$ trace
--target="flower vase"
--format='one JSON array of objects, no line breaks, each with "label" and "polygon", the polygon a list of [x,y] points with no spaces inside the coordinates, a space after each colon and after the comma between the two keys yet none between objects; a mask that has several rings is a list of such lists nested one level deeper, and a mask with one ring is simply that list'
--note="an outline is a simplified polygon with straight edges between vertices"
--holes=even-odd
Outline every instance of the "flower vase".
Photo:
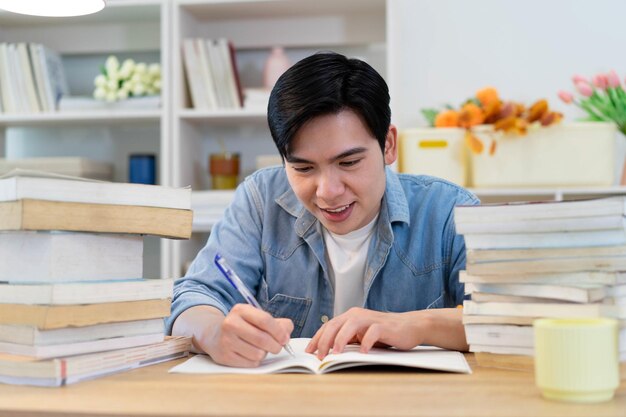
[{"label": "flower vase", "polygon": [[291,65],[291,62],[285,53],[283,47],[273,47],[267,59],[264,66],[263,76],[264,80],[264,87],[271,90],[278,79]]}]

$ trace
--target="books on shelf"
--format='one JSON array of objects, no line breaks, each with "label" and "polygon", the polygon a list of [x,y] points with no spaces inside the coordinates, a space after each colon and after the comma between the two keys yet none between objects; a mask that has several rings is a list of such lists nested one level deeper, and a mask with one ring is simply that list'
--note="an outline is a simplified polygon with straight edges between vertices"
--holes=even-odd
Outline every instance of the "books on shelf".
[{"label": "books on shelf", "polygon": [[617,305],[597,303],[587,303],[583,304],[575,303],[519,303],[497,302],[485,302],[481,303],[473,301],[465,301],[464,302],[464,314],[484,315],[519,316],[525,317],[578,318],[608,317],[613,318],[626,319],[626,305]]},{"label": "books on shelf", "polygon": [[125,337],[163,332],[164,326],[163,319],[158,318],[154,319],[150,319],[109,323],[78,327],[69,327],[47,330],[40,329],[33,325],[0,324],[0,342],[14,343],[24,345],[39,346],[56,345],[66,343],[77,343],[96,340],[119,337]]},{"label": "books on shelf", "polygon": [[104,204],[79,203],[28,199],[0,202],[0,231],[19,230],[48,230],[77,231],[103,233],[126,233],[145,234],[176,239],[186,239],[190,238],[193,214],[192,210],[141,206]]},{"label": "books on shelf", "polygon": [[166,337],[163,342],[143,346],[44,360],[35,360],[29,357],[0,354],[0,383],[57,387],[150,365],[188,356],[191,345],[191,338],[183,337]]},{"label": "books on shelf", "polygon": [[23,199],[36,199],[56,201],[101,204],[109,204],[172,208],[189,210],[190,206],[191,190],[187,188],[177,188],[144,184],[103,182],[86,180],[81,178],[58,175],[42,172],[16,169],[0,177],[0,201],[11,201]]},{"label": "books on shelf", "polygon": [[71,176],[110,181],[113,177],[113,166],[112,164],[79,157],[36,157],[34,158],[28,158],[12,159],[0,158],[0,175],[3,175],[15,169],[36,170],[58,174]]},{"label": "books on shelf", "polygon": [[514,296],[533,297],[547,299],[563,300],[572,302],[589,303],[599,301],[608,296],[609,293],[616,294],[621,294],[622,289],[626,289],[626,285],[618,286],[620,292],[614,290],[610,290],[607,286],[588,284],[584,286],[568,285],[532,284],[504,284],[466,283],[466,292],[472,293],[472,300],[476,301],[475,293]]},{"label": "books on shelf", "polygon": [[499,274],[471,274],[466,271],[461,271],[459,275],[461,282],[470,283],[513,284],[540,284],[563,285],[617,285],[626,284],[626,272],[612,271],[577,271],[558,273],[530,273],[518,272],[514,269],[510,268]]},{"label": "books on shelf", "polygon": [[186,78],[191,98],[191,103],[194,108],[209,110],[243,108],[243,91],[237,67],[236,54],[233,44],[229,40],[222,38],[217,39],[185,38],[182,44],[182,55]]},{"label": "books on shelf", "polygon": [[569,232],[550,232],[520,233],[474,233],[465,234],[465,242],[467,249],[496,249],[553,248],[586,247],[620,245],[626,245],[626,230],[622,227],[616,229],[594,230],[589,230]]},{"label": "books on shelf", "polygon": [[108,303],[61,305],[32,305],[4,303],[0,305],[0,324],[6,324],[36,326],[39,330],[56,329],[67,327],[77,327],[116,322],[163,318],[169,316],[171,303],[169,298],[165,299],[156,299]]},{"label": "books on shelf", "polygon": [[39,282],[32,284],[13,284],[6,282],[0,282],[0,303],[54,305],[61,305],[120,302],[170,298],[173,290],[173,279],[135,279],[131,280],[87,281],[68,283],[47,284]]},{"label": "books on shelf", "polygon": [[78,233],[68,232],[18,232],[0,232],[0,281],[16,283],[25,282],[50,282],[89,281],[139,278],[143,277],[143,237],[135,235]]},{"label": "books on shelf", "polygon": [[344,369],[370,365],[383,365],[462,373],[471,373],[471,369],[467,363],[462,353],[433,347],[422,346],[406,351],[391,349],[374,348],[366,354],[360,353],[356,345],[348,345],[343,353],[337,354],[331,354],[320,360],[313,354],[305,353],[305,348],[311,339],[305,338],[295,338],[289,342],[295,353],[295,358],[283,350],[278,354],[268,354],[259,367],[253,368],[242,368],[225,366],[217,364],[206,355],[196,355],[185,362],[171,369],[172,373],[230,374],[260,374],[283,373],[299,373],[322,374]]}]

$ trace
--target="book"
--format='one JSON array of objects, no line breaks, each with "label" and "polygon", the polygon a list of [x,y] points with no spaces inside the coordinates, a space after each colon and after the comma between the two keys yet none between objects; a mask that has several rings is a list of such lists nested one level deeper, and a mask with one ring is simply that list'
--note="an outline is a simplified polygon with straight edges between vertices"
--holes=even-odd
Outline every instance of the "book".
[{"label": "book", "polygon": [[609,197],[603,198],[567,201],[519,202],[500,204],[492,204],[457,206],[454,210],[454,216],[457,226],[466,223],[483,223],[506,222],[547,219],[582,218],[606,216],[626,216],[626,197]]},{"label": "book", "polygon": [[143,237],[135,235],[78,233],[72,232],[60,232],[11,231],[0,233],[0,281],[16,283],[31,282],[91,281],[139,278],[143,277]]},{"label": "book", "polygon": [[[585,286],[538,284],[510,284],[500,283],[496,284],[476,283],[466,283],[466,292],[476,293],[474,292],[504,295],[509,295],[544,298],[584,303],[596,302],[608,296],[610,291],[607,286],[589,284]],[[616,290],[613,294],[622,294]],[[626,288],[623,284],[620,288]]]},{"label": "book", "polygon": [[575,273],[584,271],[605,272],[617,272],[626,270],[626,256],[620,255],[613,256],[585,256],[571,257],[527,259],[498,261],[476,262],[470,262],[466,264],[466,270],[469,274],[478,275],[532,274]]},{"label": "book", "polygon": [[196,41],[192,38],[185,38],[182,42],[182,54],[185,73],[185,77],[191,102],[192,107],[196,109],[211,109],[214,107],[209,104],[203,77],[199,53],[197,49]]},{"label": "book", "polygon": [[535,274],[519,272],[513,269],[506,269],[502,272],[493,274],[473,274],[466,271],[460,271],[459,278],[461,282],[468,283],[481,283],[502,284],[506,283],[515,284],[540,284],[563,285],[611,285],[626,284],[626,272],[612,271],[581,271],[575,270],[571,272],[537,273]]},{"label": "book", "polygon": [[568,258],[616,257],[626,257],[626,246],[622,245],[620,246],[610,246],[588,247],[573,248],[567,247],[543,248],[511,249],[471,249],[466,251],[467,262],[473,263],[488,262],[501,262],[510,261],[535,260]]},{"label": "book", "polygon": [[579,217],[563,218],[535,219],[531,220],[507,220],[487,222],[467,223],[456,223],[456,231],[460,234],[474,234],[493,233],[497,234],[510,233],[527,233],[550,232],[570,232],[590,230],[621,229],[625,228],[625,219],[623,214],[610,215],[593,217],[585,217],[583,222]]},{"label": "book", "polygon": [[72,283],[40,284],[13,284],[0,282],[0,303],[27,304],[54,305],[63,305],[120,302],[171,298],[173,289],[173,279],[135,279],[137,280],[111,281],[84,281]]},{"label": "book", "polygon": [[608,317],[622,319],[626,319],[626,306],[614,305],[608,305],[597,303],[580,304],[568,303],[515,303],[493,302],[480,303],[466,300],[464,303],[464,314],[513,316],[567,318]]},{"label": "book", "polygon": [[225,366],[217,364],[207,355],[196,355],[185,362],[173,368],[168,372],[177,373],[231,374],[303,373],[322,374],[348,368],[376,365],[384,365],[463,373],[471,373],[471,369],[461,352],[449,351],[433,347],[420,346],[408,351],[403,351],[392,349],[373,348],[368,354],[358,352],[359,347],[354,345],[348,345],[342,354],[330,354],[320,361],[315,355],[303,352],[310,340],[306,338],[294,338],[289,342],[295,353],[295,357],[291,356],[284,350],[278,354],[268,354],[259,367],[253,368],[242,368]]},{"label": "book", "polygon": [[45,94],[45,105],[44,109],[51,112],[57,110],[57,105],[62,96],[68,95],[69,91],[68,85],[61,57],[57,52],[41,44],[33,44],[30,49],[33,65],[39,67],[36,71],[40,72],[40,77],[43,84],[43,90]]},{"label": "book", "polygon": [[189,187],[179,188],[142,184],[101,182],[41,172],[16,169],[0,177],[0,201],[11,201],[23,199],[35,199],[84,203],[130,205],[183,209],[190,210],[191,191]]},{"label": "book", "polygon": [[532,317],[489,315],[476,315],[464,314],[462,319],[463,325],[472,324],[507,324],[514,325],[527,326],[532,325],[536,317]]},{"label": "book", "polygon": [[105,204],[79,203],[28,199],[23,199],[15,201],[0,202],[0,230],[6,231],[29,230],[50,231],[54,230],[63,231],[76,231],[100,233],[139,234],[152,235],[175,239],[188,239],[191,235],[192,220],[194,216],[192,210],[154,207]]},{"label": "book", "polygon": [[467,249],[512,249],[516,248],[520,249],[545,248],[568,248],[602,246],[609,246],[626,245],[626,231],[623,227],[618,229],[594,230],[567,232],[531,233],[492,233],[470,234],[464,235],[465,243]]},{"label": "book", "polygon": [[236,64],[236,60],[234,54],[234,48],[232,42],[224,38],[220,38],[215,41],[217,46],[217,50],[220,55],[223,66],[225,82],[225,90],[228,92],[230,107],[237,108],[241,108],[243,103],[241,99],[241,95],[240,86],[237,81],[238,77]]},{"label": "book", "polygon": [[34,326],[42,330],[70,327],[79,327],[100,324],[168,317],[170,313],[171,299],[158,299],[108,303],[63,305],[29,305],[8,303],[0,305],[0,324],[25,325]]},{"label": "book", "polygon": [[28,46],[26,43],[21,42],[16,45],[16,52],[18,60],[18,64],[22,77],[22,85],[23,89],[22,93],[25,99],[27,106],[27,111],[30,113],[40,113],[42,110],[36,90],[36,86]]},{"label": "book", "polygon": [[471,300],[478,302],[490,302],[513,303],[569,303],[571,301],[554,299],[550,298],[526,296],[500,294],[476,292],[471,292]]},{"label": "book", "polygon": [[83,342],[101,339],[128,336],[142,335],[146,334],[163,332],[164,328],[163,318],[152,319],[100,324],[81,327],[70,327],[47,330],[40,330],[36,326],[28,325],[0,324],[0,342],[14,343],[25,345],[38,346],[55,345],[65,343]]},{"label": "book", "polygon": [[505,324],[468,324],[464,326],[465,330],[467,343],[471,345],[486,345],[509,346],[534,347],[534,330],[532,326],[521,326]]},{"label": "book", "polygon": [[167,337],[163,342],[142,346],[45,360],[34,360],[28,357],[0,354],[0,382],[11,384],[45,386],[53,387],[67,385],[154,364],[176,359],[188,356],[191,345],[191,338],[183,337]]},{"label": "book", "polygon": [[33,158],[26,158],[12,159],[0,158],[0,175],[5,174],[16,168],[30,170],[34,169],[42,171],[65,175],[102,180],[111,180],[113,176],[113,166],[112,164],[79,157],[35,157]]},{"label": "book", "polygon": [[124,336],[77,342],[66,343],[50,345],[29,345],[4,342],[0,342],[0,353],[15,355],[32,357],[34,359],[46,359],[96,352],[127,348],[162,342],[164,338],[163,330],[157,333],[128,336]]}]

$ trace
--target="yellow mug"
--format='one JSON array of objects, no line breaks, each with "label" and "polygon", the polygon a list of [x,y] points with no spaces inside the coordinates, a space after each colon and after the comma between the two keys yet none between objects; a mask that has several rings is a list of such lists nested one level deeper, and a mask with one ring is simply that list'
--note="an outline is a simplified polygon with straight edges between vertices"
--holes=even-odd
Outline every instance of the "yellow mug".
[{"label": "yellow mug", "polygon": [[534,321],[535,353],[535,375],[536,383],[545,398],[555,400],[586,403],[606,401],[612,399],[619,384],[619,365],[618,324],[616,320],[605,318],[592,318],[588,319],[539,319]]}]

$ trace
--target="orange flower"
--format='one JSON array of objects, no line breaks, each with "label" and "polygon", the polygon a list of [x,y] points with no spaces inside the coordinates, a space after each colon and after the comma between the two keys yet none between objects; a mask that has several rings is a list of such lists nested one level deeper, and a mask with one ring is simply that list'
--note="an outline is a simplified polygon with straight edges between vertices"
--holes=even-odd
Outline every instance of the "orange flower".
[{"label": "orange flower", "polygon": [[526,118],[529,123],[531,123],[541,119],[548,111],[548,104],[545,99],[541,99],[534,103],[529,109],[528,114]]},{"label": "orange flower", "polygon": [[464,137],[466,146],[473,152],[477,154],[478,154],[482,153],[484,146],[482,142],[469,130],[467,130]]},{"label": "orange flower", "polygon": [[457,112],[453,110],[447,110],[439,113],[436,115],[434,122],[435,127],[457,127],[459,120],[459,116]]},{"label": "orange flower", "polygon": [[464,104],[459,113],[459,121],[458,125],[461,127],[468,128],[480,124],[484,121],[484,116],[482,110],[475,103],[469,102]]},{"label": "orange flower", "polygon": [[476,97],[481,104],[483,108],[485,108],[496,103],[500,101],[498,93],[496,89],[492,87],[486,87],[476,92]]},{"label": "orange flower", "polygon": [[563,117],[562,113],[556,112],[547,112],[541,117],[540,122],[542,126],[548,126],[552,124],[559,123]]}]

